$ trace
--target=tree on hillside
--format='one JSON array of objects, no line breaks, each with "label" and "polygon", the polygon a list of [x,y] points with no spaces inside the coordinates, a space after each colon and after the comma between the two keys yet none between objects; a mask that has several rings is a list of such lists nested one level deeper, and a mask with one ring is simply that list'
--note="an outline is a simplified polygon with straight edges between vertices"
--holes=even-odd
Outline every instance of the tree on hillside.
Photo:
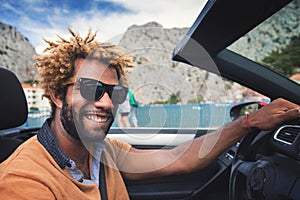
[{"label": "tree on hillside", "polygon": [[266,57],[262,60],[263,64],[275,71],[288,77],[298,72],[299,72],[300,66],[300,35],[298,36],[294,36],[291,40],[289,44],[285,48],[278,50],[272,51],[269,56]]},{"label": "tree on hillside", "polygon": [[155,105],[159,104],[157,105],[170,104],[176,104],[180,102],[180,92],[179,91],[175,93],[177,94],[172,93],[169,98],[168,100],[164,101],[157,101],[153,103],[150,103],[150,105]]}]

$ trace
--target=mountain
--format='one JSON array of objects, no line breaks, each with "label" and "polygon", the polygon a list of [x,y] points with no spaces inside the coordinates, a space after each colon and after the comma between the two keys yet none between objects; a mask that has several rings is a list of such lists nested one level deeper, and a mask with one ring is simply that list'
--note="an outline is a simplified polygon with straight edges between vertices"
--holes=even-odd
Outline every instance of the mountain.
[{"label": "mountain", "polygon": [[260,61],[274,50],[282,49],[284,47],[289,43],[292,37],[300,35],[300,0],[294,1],[282,9],[277,13],[273,16],[262,23],[257,27],[251,31],[232,45],[230,47],[231,50],[238,52],[242,55],[245,55],[249,58],[256,61]]},{"label": "mountain", "polygon": [[[199,99],[207,101],[208,100],[217,93],[222,93],[222,84],[217,76],[198,69],[185,64],[172,61],[172,53],[174,48],[186,33],[189,28],[173,28],[167,29],[155,22],[150,22],[141,26],[135,25],[129,27],[118,44],[125,49],[127,53],[132,54],[138,67],[130,69],[129,82],[130,88],[133,90],[137,100],[142,104],[152,104],[166,101],[171,98],[172,95],[176,95],[180,103],[197,102]],[[215,88],[215,90],[210,90],[210,88]],[[213,80],[211,81],[204,81],[206,80]]]},{"label": "mountain", "polygon": [[33,57],[35,54],[35,50],[26,37],[25,37],[17,30],[13,27],[0,22],[0,67],[8,69],[14,72],[17,76],[21,82],[32,79],[37,75],[37,69],[33,65],[34,60]]}]

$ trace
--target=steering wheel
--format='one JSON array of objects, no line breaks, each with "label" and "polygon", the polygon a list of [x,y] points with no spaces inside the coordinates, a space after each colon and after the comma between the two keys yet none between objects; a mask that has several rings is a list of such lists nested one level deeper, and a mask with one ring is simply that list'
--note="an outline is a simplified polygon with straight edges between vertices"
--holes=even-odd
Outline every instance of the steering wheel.
[{"label": "steering wheel", "polygon": [[229,186],[229,200],[241,200],[245,199],[249,200],[266,199],[272,199],[273,195],[269,196],[267,191],[272,190],[272,183],[276,180],[273,180],[275,171],[272,160],[265,157],[258,158],[256,154],[254,157],[254,153],[257,149],[258,144],[262,144],[261,137],[264,137],[268,134],[264,134],[257,130],[252,130],[252,132],[245,136],[241,141],[234,158],[232,164]]},{"label": "steering wheel", "polygon": [[298,161],[287,156],[275,150],[271,143],[274,130],[266,131],[262,131],[254,130],[246,136],[243,139],[240,144],[233,160],[229,184],[230,184],[229,191],[229,196],[230,200],[271,200],[294,199],[300,199],[300,179],[298,178],[300,173],[299,163]]},{"label": "steering wheel", "polygon": [[[236,152],[232,165],[229,184],[229,196],[230,200],[271,200],[294,199],[300,199],[300,181],[299,177],[300,171],[300,165],[298,160],[293,158],[292,154],[289,155],[285,150],[286,146],[280,146],[284,148],[274,148],[273,134],[275,130],[263,131],[254,130],[243,138]],[[297,146],[300,144],[298,141]]]}]

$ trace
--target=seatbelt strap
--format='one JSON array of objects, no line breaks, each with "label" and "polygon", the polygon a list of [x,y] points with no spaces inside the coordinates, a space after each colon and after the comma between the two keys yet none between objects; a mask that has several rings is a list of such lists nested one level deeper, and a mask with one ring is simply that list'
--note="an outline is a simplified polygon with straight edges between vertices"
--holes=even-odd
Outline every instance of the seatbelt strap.
[{"label": "seatbelt strap", "polygon": [[100,160],[100,166],[99,181],[100,179],[99,186],[101,198],[101,200],[108,200],[107,194],[106,181],[105,174],[104,165]]}]

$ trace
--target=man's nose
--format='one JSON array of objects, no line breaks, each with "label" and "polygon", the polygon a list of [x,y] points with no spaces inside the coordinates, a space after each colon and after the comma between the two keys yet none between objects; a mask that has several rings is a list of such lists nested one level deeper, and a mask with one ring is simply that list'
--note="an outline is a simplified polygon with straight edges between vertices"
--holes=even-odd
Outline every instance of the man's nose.
[{"label": "man's nose", "polygon": [[99,100],[95,101],[95,103],[94,103],[96,107],[101,107],[105,109],[111,109],[112,105],[113,107],[112,101],[110,97],[106,91],[104,94]]}]

